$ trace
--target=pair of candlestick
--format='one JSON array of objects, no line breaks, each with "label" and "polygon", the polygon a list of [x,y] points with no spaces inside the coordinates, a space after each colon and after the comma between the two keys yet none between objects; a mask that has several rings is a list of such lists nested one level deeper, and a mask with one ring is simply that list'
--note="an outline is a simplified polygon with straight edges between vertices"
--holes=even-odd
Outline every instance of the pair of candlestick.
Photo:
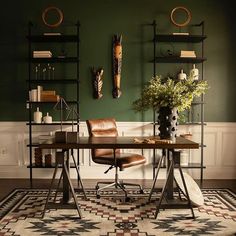
[{"label": "pair of candlestick", "polygon": [[38,80],[42,79],[44,80],[49,79],[47,80],[54,79],[55,71],[55,67],[52,67],[48,62],[47,66],[42,68],[41,64],[36,65],[35,68],[35,79]]}]

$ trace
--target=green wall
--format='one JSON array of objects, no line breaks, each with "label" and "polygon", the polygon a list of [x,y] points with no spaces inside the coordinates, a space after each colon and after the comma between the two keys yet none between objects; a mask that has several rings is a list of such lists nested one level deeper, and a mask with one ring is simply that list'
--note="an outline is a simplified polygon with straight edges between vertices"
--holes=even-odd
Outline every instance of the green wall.
[{"label": "green wall", "polygon": [[[41,16],[42,10],[49,5],[54,5],[63,10],[65,22],[75,22],[79,20],[81,24],[81,62],[80,66],[81,92],[81,120],[100,117],[114,116],[120,121],[149,121],[153,118],[150,111],[140,115],[131,110],[131,104],[140,94],[141,88],[152,76],[152,64],[147,62],[152,58],[152,45],[150,41],[152,37],[152,28],[147,25],[155,19],[160,33],[173,32],[177,30],[170,22],[169,13],[174,7],[183,5],[192,11],[192,23],[198,23],[203,20],[205,21],[205,32],[208,37],[205,43],[205,55],[208,59],[205,63],[204,78],[208,80],[211,88],[206,96],[205,120],[209,122],[236,122],[236,110],[234,106],[236,99],[236,78],[234,78],[235,66],[234,58],[236,49],[235,43],[236,29],[233,17],[233,8],[221,0],[201,0],[197,1],[191,0],[122,0],[118,1],[112,0],[74,0],[32,1],[23,0],[19,1],[6,1],[2,7],[0,24],[1,28],[0,46],[1,50],[0,63],[1,67],[0,90],[0,121],[27,121],[28,114],[26,109],[28,68],[27,61],[27,25],[29,20],[42,25]],[[112,99],[111,42],[113,34],[123,34],[123,58],[121,87],[123,94],[119,99]],[[90,66],[102,66],[104,70],[103,98],[99,100],[93,99],[92,94]],[[157,69],[157,74],[168,75],[174,75],[185,65],[158,64]],[[71,93],[70,89],[65,89],[68,97]]]}]

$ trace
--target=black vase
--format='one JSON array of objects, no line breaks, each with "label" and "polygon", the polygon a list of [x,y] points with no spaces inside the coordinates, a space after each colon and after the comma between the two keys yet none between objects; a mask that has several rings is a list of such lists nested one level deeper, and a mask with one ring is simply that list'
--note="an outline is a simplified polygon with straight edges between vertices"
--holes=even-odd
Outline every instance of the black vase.
[{"label": "black vase", "polygon": [[161,139],[168,139],[175,140],[175,139],[177,135],[177,128],[178,122],[177,124],[178,113],[177,108],[163,107],[161,107],[158,112],[158,120],[159,128],[158,128],[160,132],[159,135]]}]

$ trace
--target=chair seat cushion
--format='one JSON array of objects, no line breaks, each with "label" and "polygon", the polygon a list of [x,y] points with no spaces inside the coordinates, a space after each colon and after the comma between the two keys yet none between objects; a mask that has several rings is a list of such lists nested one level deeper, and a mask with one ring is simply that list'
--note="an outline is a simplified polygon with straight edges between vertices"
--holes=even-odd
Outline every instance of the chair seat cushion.
[{"label": "chair seat cushion", "polygon": [[[142,155],[131,153],[116,153],[116,165],[122,170],[125,168],[138,165],[143,164],[147,161],[146,160]],[[114,165],[114,156],[110,154],[109,155],[105,155],[93,157],[93,161],[96,163],[101,164]]]}]

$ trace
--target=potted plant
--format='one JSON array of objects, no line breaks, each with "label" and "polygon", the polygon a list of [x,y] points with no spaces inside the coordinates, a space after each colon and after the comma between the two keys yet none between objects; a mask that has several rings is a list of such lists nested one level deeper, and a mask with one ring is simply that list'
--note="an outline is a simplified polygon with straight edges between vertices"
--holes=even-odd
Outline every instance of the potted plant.
[{"label": "potted plant", "polygon": [[133,106],[134,110],[139,111],[144,111],[149,109],[153,109],[154,111],[158,111],[159,115],[158,118],[160,134],[160,138],[175,138],[176,134],[177,117],[178,113],[190,108],[194,98],[199,97],[207,91],[208,85],[206,81],[202,80],[196,80],[191,76],[184,80],[177,80],[170,78],[162,78],[161,76],[157,76],[152,78],[144,88],[141,94],[141,98],[138,99],[133,102]]}]

